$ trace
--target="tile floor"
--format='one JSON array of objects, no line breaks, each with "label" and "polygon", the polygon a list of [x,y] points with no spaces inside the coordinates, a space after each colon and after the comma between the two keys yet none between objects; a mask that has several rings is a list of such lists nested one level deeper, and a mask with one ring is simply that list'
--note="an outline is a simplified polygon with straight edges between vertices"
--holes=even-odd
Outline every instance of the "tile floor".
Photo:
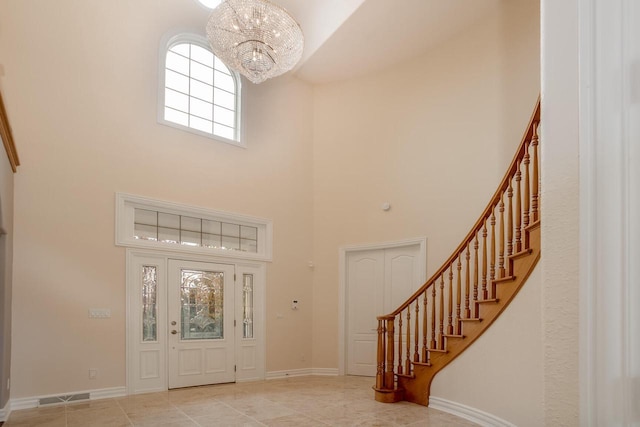
[{"label": "tile floor", "polygon": [[129,426],[179,427],[186,426],[396,426],[437,426],[470,427],[476,424],[440,411],[409,403],[384,404],[375,401],[371,387],[373,379],[362,377],[322,377],[314,376],[246,383],[206,386],[118,398],[72,403],[66,405],[14,411],[3,427],[40,426],[44,427]]}]

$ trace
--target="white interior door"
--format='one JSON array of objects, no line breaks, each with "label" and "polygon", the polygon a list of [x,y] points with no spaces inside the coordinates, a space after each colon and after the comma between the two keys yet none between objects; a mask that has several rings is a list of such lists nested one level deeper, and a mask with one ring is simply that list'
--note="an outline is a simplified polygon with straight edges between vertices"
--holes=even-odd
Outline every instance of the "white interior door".
[{"label": "white interior door", "polygon": [[423,260],[420,255],[420,244],[383,249],[353,251],[348,253],[346,262],[347,272],[346,286],[347,290],[347,310],[346,314],[347,330],[347,347],[346,351],[347,365],[346,373],[352,375],[375,376],[376,370],[377,342],[377,316],[389,313],[400,305],[423,284]]},{"label": "white interior door", "polygon": [[176,388],[235,381],[234,327],[235,329],[234,298],[235,267],[231,265],[179,260],[169,260],[168,267],[168,352],[169,388]]}]

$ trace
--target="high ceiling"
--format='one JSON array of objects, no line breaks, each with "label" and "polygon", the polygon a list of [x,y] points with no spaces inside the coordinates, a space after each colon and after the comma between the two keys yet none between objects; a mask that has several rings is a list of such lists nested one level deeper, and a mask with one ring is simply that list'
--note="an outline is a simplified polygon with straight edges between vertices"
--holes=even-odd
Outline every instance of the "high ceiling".
[{"label": "high ceiling", "polygon": [[301,79],[314,83],[324,83],[353,77],[384,68],[408,59],[415,55],[420,55],[496,10],[504,0],[273,0],[289,11],[299,22],[305,35],[305,53],[295,72]]}]

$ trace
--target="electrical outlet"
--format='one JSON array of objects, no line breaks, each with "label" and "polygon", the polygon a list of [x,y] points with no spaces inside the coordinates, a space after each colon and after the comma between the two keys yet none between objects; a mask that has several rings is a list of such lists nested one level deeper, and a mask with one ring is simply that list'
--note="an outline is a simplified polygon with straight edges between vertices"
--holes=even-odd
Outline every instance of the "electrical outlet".
[{"label": "electrical outlet", "polygon": [[98,370],[95,368],[90,368],[89,371],[89,379],[96,379],[98,374]]}]

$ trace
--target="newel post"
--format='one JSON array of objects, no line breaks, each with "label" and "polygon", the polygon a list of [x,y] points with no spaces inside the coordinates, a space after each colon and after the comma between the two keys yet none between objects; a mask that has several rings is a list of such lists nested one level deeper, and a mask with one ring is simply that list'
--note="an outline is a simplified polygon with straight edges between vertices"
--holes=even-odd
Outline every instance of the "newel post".
[{"label": "newel post", "polygon": [[377,348],[377,361],[376,384],[376,389],[384,389],[385,358],[385,334],[386,330],[385,328],[384,319],[378,316],[378,326],[377,331],[378,335]]},{"label": "newel post", "polygon": [[394,357],[395,353],[394,342],[395,325],[394,324],[395,316],[384,316],[381,318],[386,324],[386,330],[387,334],[386,343],[386,368],[383,381],[385,389],[391,390],[395,389],[394,364]]}]

